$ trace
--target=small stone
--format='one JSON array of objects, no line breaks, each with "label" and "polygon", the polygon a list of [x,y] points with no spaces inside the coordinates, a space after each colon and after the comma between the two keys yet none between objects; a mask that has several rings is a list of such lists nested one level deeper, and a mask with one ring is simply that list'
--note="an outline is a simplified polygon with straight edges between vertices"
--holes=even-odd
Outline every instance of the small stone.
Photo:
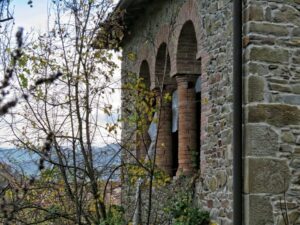
[{"label": "small stone", "polygon": [[220,188],[226,185],[227,180],[227,176],[226,171],[218,171],[216,175],[218,186]]},{"label": "small stone", "polygon": [[271,21],[272,15],[272,11],[270,7],[267,7],[265,12],[265,16],[267,21]]},{"label": "small stone", "polygon": [[280,201],[282,202],[277,202],[275,205],[275,207],[279,208],[279,209],[287,207],[285,208],[289,209],[293,209],[297,208],[297,203],[293,202],[292,202]]},{"label": "small stone", "polygon": [[270,65],[268,68],[271,70],[278,69],[278,66],[276,65]]},{"label": "small stone", "polygon": [[[299,225],[300,223],[300,212],[294,211],[292,212],[288,212],[288,216],[290,224],[297,225]],[[279,221],[280,222],[276,224],[280,225],[285,225],[286,223],[282,217],[281,217]]]},{"label": "small stone", "polygon": [[300,154],[300,147],[296,147],[294,151],[294,154]]},{"label": "small stone", "polygon": [[298,28],[294,28],[292,32],[293,37],[300,37],[300,27],[296,27]]},{"label": "small stone", "polygon": [[288,93],[292,91],[290,86],[280,84],[270,83],[269,86],[270,90],[272,90],[282,92],[288,92]]},{"label": "small stone", "polygon": [[217,181],[216,177],[213,177],[209,179],[208,186],[209,190],[213,192],[217,190]]},{"label": "small stone", "polygon": [[298,136],[296,140],[296,144],[299,145],[300,145],[300,136]]},{"label": "small stone", "polygon": [[213,208],[210,212],[210,217],[212,220],[216,220],[218,218],[219,214],[219,210],[215,208]]},{"label": "small stone", "polygon": [[291,89],[292,87],[292,92],[296,94],[300,94],[300,84],[295,84],[297,85],[292,85],[292,86]]},{"label": "small stone", "polygon": [[293,159],[290,165],[292,166],[290,167],[299,168],[300,168],[300,158],[297,158]]},{"label": "small stone", "polygon": [[263,9],[262,7],[258,6],[251,5],[246,11],[246,20],[249,21],[253,20],[260,21],[264,20],[264,16]]},{"label": "small stone", "polygon": [[282,144],[280,147],[280,151],[282,152],[286,152],[291,153],[293,152],[293,149],[290,145],[286,144]]},{"label": "small stone", "polygon": [[264,83],[264,78],[257,76],[250,76],[248,79],[248,101],[250,102],[263,101],[264,99],[264,88],[265,84]]},{"label": "small stone", "polygon": [[292,23],[297,26],[299,26],[300,24],[300,12],[292,6],[284,5],[281,9],[280,11],[274,11],[274,16],[273,18],[274,22],[287,23]]},{"label": "small stone", "polygon": [[286,143],[295,143],[296,138],[295,137],[292,132],[283,132],[281,138],[282,141]]},{"label": "small stone", "polygon": [[272,78],[268,78],[268,81],[272,83],[283,84],[288,84],[288,81],[283,79],[274,78],[270,77]]},{"label": "small stone", "polygon": [[283,103],[293,105],[300,105],[300,99],[299,95],[280,95],[279,97],[279,101],[281,101]]}]

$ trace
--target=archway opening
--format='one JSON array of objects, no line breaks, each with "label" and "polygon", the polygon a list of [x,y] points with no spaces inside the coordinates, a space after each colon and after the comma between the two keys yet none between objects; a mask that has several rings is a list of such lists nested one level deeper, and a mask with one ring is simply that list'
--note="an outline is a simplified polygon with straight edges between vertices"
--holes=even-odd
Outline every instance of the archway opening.
[{"label": "archway opening", "polygon": [[201,85],[200,70],[201,72],[201,62],[196,58],[197,52],[197,41],[195,29],[192,21],[187,21],[183,26],[179,35],[177,53],[176,57],[177,61],[177,72],[176,77],[178,89],[178,129],[179,151],[178,157],[179,164],[177,174],[184,174],[188,175],[194,173],[199,167],[200,163],[201,117],[201,88],[197,87],[197,83]]},{"label": "archway opening", "polygon": [[162,43],[159,47],[157,53],[155,67],[155,85],[157,88],[161,88],[162,86],[165,90],[165,88],[170,86],[171,85],[176,85],[176,83],[174,79],[171,79],[170,74],[170,58],[166,43]]},{"label": "archway opening", "polygon": [[[146,158],[149,146],[150,146],[151,140],[148,131],[150,125],[150,121],[148,119],[147,115],[141,112],[142,118],[140,118],[140,121],[137,126],[137,136],[136,155],[137,159],[142,160]],[[150,71],[148,62],[145,60],[143,60],[140,67],[139,77],[142,78],[146,90],[150,90],[150,84],[151,86],[150,79]]]},{"label": "archway opening", "polygon": [[155,66],[155,87],[157,95],[157,103],[159,115],[159,134],[157,138],[157,142],[156,157],[157,166],[167,173],[170,176],[174,175],[174,166],[176,166],[176,162],[174,163],[175,158],[173,157],[178,155],[178,151],[176,138],[172,132],[172,101],[168,100],[167,96],[171,97],[173,92],[176,88],[176,81],[170,77],[170,58],[168,50],[166,43],[162,43],[159,47],[157,52]]},{"label": "archway opening", "polygon": [[200,68],[200,64],[198,60],[196,59],[197,51],[197,41],[195,29],[192,21],[187,21],[183,26],[180,34],[178,42],[177,57],[177,69],[179,74],[192,74],[194,75],[199,74]]}]

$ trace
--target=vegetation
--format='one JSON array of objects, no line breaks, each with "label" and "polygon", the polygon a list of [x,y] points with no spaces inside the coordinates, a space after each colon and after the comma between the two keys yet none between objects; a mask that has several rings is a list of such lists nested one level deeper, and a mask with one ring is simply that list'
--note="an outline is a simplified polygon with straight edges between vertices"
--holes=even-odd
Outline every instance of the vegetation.
[{"label": "vegetation", "polygon": [[[0,32],[6,34],[1,43],[1,72],[4,76],[0,88],[0,118],[2,123],[6,123],[12,132],[11,143],[37,157],[38,173],[34,175],[28,175],[22,170],[3,165],[0,172],[0,223],[5,225],[14,224],[36,224],[49,225],[53,224],[104,225],[146,224],[205,225],[208,221],[208,214],[197,207],[193,206],[191,190],[185,190],[174,197],[174,184],[168,176],[156,166],[156,140],[152,152],[147,152],[144,158],[138,157],[133,153],[138,146],[148,148],[144,135],[149,123],[154,122],[159,129],[160,119],[154,115],[159,114],[164,101],[171,101],[171,96],[163,92],[163,82],[158,92],[150,91],[143,79],[128,72],[129,81],[122,87],[124,92],[128,93],[128,102],[134,99],[131,109],[121,120],[118,116],[118,111],[112,103],[113,94],[119,91],[118,82],[113,76],[118,68],[113,53],[105,48],[118,48],[117,43],[123,38],[122,11],[119,18],[114,18],[109,22],[105,20],[111,11],[114,4],[109,0],[96,1],[92,0],[53,0],[49,7],[49,28],[47,33],[32,37],[33,41],[25,38],[21,28],[16,34],[17,46],[11,44],[13,25],[13,16],[7,11],[10,1],[1,1],[0,23],[7,23]],[[119,148],[115,149],[110,148],[106,151],[112,153],[106,161],[99,160],[105,156],[97,152],[96,146],[115,142]],[[120,122],[135,127],[126,143],[120,141]],[[120,200],[120,193],[115,194],[115,190],[120,190],[120,175],[122,175],[122,185],[130,190],[123,192],[122,199],[130,199],[127,205],[122,205],[114,199]],[[122,154],[125,158],[116,164],[114,160]],[[146,203],[138,210],[134,207],[140,205],[142,198]],[[134,54],[126,56],[134,61]],[[161,202],[161,197],[166,198],[165,202]],[[32,0],[27,2],[32,7]]]}]

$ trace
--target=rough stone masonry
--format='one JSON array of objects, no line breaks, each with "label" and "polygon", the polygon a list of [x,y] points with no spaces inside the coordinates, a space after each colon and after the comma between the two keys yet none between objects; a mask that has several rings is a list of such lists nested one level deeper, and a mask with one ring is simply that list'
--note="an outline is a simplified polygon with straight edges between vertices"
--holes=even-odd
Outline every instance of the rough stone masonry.
[{"label": "rough stone masonry", "polygon": [[[133,72],[145,78],[150,89],[157,90],[163,72],[167,73],[164,89],[171,93],[178,89],[179,118],[178,127],[178,150],[174,150],[176,143],[172,142],[171,117],[172,110],[165,105],[164,112],[164,121],[159,142],[165,143],[164,148],[158,149],[158,166],[172,176],[182,174],[191,175],[198,174],[199,178],[195,188],[198,202],[210,211],[211,217],[221,225],[232,225],[232,111],[233,35],[232,18],[233,20],[232,0],[161,0],[157,1],[145,1],[141,10],[136,11],[134,16],[128,27],[129,31],[122,44],[123,50],[122,77],[124,82],[128,82],[128,73]],[[259,225],[284,224],[281,214],[283,207],[287,207],[291,224],[300,224],[300,0],[244,0],[243,21],[243,45],[244,50],[243,71],[244,127],[243,135],[244,203],[244,225]],[[196,100],[194,89],[197,79],[201,79],[200,113],[193,104]],[[199,148],[200,154],[197,159],[201,165],[198,171],[191,166],[193,148]],[[122,141],[127,140],[135,128],[125,123],[123,127]],[[163,59],[167,56],[168,68],[163,71]],[[127,117],[126,110],[128,102],[123,102],[123,116]],[[178,157],[177,168],[170,165]],[[132,53],[136,54],[136,60],[128,59]],[[130,12],[130,4],[126,10]],[[125,90],[122,96],[126,96]]]}]

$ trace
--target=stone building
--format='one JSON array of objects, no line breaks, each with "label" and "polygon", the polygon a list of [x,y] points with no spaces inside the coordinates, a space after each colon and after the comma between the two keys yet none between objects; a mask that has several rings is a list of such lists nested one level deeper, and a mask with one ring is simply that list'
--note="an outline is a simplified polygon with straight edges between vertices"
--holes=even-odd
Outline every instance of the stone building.
[{"label": "stone building", "polygon": [[[179,174],[191,175],[198,173],[200,178],[195,190],[201,197],[201,204],[210,211],[212,217],[220,224],[249,225],[284,224],[281,215],[283,206],[287,207],[291,224],[300,224],[300,0],[294,0],[152,0],[121,0],[116,8],[125,11],[126,34],[121,44],[123,51],[122,76],[125,81],[129,71],[133,72],[144,78],[149,88],[155,90],[163,82],[163,91],[173,96],[179,108],[172,110],[172,103],[163,105],[161,115],[163,123],[159,130],[158,143],[165,143],[157,149],[157,166],[173,177]],[[200,168],[193,166],[193,151],[199,153],[197,159]],[[124,123],[123,140],[129,128]],[[133,60],[126,56],[132,53],[137,57]],[[123,110],[128,105],[124,101]]]}]

